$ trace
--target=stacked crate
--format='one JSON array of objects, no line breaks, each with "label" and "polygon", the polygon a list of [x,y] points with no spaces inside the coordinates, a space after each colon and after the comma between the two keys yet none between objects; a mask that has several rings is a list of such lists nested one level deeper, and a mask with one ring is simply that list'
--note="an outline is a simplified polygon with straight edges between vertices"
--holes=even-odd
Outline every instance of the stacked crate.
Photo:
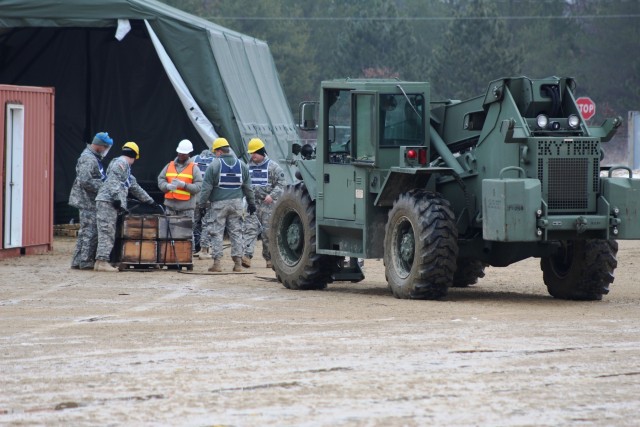
[{"label": "stacked crate", "polygon": [[165,216],[159,216],[158,227],[158,262],[160,265],[173,266],[185,266],[188,270],[192,270],[193,266],[192,261],[193,243],[192,234],[192,218],[177,216]]},{"label": "stacked crate", "polygon": [[142,215],[128,214],[123,217],[120,229],[118,247],[120,248],[117,261],[121,269],[132,268],[180,268],[184,267],[189,270],[193,270],[192,255],[192,219],[183,217],[160,215]]},{"label": "stacked crate", "polygon": [[120,237],[120,247],[119,258],[120,266],[126,268],[131,266],[139,268],[142,267],[157,267],[157,249],[158,215],[137,215],[127,214],[122,217],[122,223]]}]

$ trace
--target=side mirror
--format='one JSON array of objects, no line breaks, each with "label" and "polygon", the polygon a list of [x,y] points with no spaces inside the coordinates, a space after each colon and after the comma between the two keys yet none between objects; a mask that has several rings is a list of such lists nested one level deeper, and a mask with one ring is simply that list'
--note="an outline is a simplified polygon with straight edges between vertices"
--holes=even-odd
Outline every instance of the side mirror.
[{"label": "side mirror", "polygon": [[300,153],[303,159],[308,160],[313,158],[315,153],[315,149],[310,144],[306,144],[301,147],[301,151]]},{"label": "side mirror", "polygon": [[319,103],[316,101],[305,101],[300,103],[299,108],[299,114],[298,127],[302,130],[309,131],[313,131],[317,129],[318,107]]}]

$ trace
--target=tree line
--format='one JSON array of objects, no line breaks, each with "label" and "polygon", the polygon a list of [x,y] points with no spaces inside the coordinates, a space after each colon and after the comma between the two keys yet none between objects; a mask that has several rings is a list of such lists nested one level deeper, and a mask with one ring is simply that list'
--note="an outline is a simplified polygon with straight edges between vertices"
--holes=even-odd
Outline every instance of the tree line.
[{"label": "tree line", "polygon": [[577,96],[590,96],[597,104],[596,121],[614,115],[627,116],[627,111],[640,109],[640,2],[624,0],[318,0],[301,2],[293,0],[163,0],[168,4],[228,28],[266,41],[269,45],[290,107],[295,111],[300,100],[317,99],[320,80],[349,77],[396,77],[407,80],[430,81],[434,99],[464,99],[483,94],[491,80],[502,77],[523,75],[534,78],[553,76],[571,76],[577,79]]}]

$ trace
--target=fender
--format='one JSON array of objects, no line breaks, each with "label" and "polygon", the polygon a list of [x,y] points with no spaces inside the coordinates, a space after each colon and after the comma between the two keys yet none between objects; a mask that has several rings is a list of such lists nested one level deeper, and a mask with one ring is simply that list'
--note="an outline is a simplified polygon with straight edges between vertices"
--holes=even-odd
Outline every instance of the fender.
[{"label": "fender", "polygon": [[427,188],[430,184],[435,190],[435,179],[430,181],[431,176],[452,175],[456,172],[452,168],[442,167],[408,168],[410,167],[391,167],[378,195],[374,202],[375,206],[383,206],[388,207],[392,206],[395,199],[402,193],[408,189],[417,188]]}]

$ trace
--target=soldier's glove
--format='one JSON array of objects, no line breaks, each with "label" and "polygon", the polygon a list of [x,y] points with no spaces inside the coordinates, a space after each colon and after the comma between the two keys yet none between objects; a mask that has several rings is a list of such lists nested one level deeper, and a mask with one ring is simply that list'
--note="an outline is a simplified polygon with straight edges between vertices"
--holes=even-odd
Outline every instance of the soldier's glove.
[{"label": "soldier's glove", "polygon": [[247,208],[249,215],[253,215],[256,211],[256,207],[255,204],[249,204]]},{"label": "soldier's glove", "polygon": [[112,200],[112,205],[115,209],[119,210],[121,207],[121,201],[119,200],[114,200],[113,202]]}]

